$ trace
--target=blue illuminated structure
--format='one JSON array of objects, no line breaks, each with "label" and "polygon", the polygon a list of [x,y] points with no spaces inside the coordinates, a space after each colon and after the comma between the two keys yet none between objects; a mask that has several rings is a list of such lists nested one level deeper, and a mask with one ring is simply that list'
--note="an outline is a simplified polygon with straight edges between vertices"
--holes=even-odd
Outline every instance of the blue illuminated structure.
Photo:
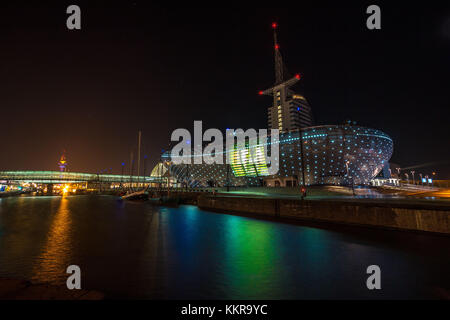
[{"label": "blue illuminated structure", "polygon": [[295,186],[303,184],[303,176],[305,185],[330,185],[369,184],[370,180],[378,174],[389,160],[393,151],[393,141],[388,135],[379,130],[353,125],[325,125],[293,130],[280,134],[279,151],[279,171],[276,175],[268,176],[247,176],[241,177],[233,175],[233,171],[228,169],[228,165],[208,164],[175,165],[170,162],[170,153],[164,153],[163,158],[167,163],[170,174],[179,181],[188,181],[191,186],[208,186],[212,182],[218,186],[224,186],[229,180],[231,185],[257,185],[280,186]]}]

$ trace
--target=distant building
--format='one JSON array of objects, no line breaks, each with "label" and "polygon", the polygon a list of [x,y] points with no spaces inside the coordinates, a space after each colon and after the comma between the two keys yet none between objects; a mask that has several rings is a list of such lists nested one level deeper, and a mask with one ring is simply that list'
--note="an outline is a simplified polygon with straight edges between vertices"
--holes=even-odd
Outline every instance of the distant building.
[{"label": "distant building", "polygon": [[66,172],[67,170],[67,160],[65,155],[65,151],[63,151],[63,154],[62,154],[58,164],[60,171],[61,172]]}]

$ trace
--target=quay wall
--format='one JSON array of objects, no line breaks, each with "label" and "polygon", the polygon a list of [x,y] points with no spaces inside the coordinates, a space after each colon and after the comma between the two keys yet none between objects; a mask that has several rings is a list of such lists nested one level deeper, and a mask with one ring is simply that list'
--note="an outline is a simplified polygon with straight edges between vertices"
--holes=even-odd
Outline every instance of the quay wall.
[{"label": "quay wall", "polygon": [[200,195],[197,200],[198,208],[217,212],[241,214],[251,214],[270,217],[276,217],[299,220],[321,221],[366,226],[370,226],[393,229],[408,230],[450,234],[450,207],[388,203],[382,203],[374,201],[317,200],[283,199],[272,199],[241,197],[216,197],[208,195]]}]

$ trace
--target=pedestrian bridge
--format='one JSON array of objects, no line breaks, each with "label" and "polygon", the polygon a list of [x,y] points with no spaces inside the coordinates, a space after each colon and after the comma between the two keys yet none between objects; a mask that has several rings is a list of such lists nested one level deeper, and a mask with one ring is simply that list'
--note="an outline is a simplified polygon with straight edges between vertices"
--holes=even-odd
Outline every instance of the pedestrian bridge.
[{"label": "pedestrian bridge", "polygon": [[48,184],[53,183],[81,183],[86,182],[109,183],[158,183],[164,180],[160,177],[140,176],[105,174],[78,173],[74,172],[44,171],[0,171],[0,182],[24,182]]}]

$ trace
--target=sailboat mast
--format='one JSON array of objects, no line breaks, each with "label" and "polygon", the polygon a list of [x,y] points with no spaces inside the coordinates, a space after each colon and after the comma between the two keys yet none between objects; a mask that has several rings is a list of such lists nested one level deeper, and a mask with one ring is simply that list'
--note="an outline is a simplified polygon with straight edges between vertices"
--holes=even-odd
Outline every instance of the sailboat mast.
[{"label": "sailboat mast", "polygon": [[138,188],[140,184],[140,162],[141,146],[141,131],[139,131],[138,138],[138,161],[137,168],[138,184]]},{"label": "sailboat mast", "polygon": [[130,156],[130,179],[129,188],[131,191],[132,187],[132,182],[133,166],[133,151],[131,151]]}]

